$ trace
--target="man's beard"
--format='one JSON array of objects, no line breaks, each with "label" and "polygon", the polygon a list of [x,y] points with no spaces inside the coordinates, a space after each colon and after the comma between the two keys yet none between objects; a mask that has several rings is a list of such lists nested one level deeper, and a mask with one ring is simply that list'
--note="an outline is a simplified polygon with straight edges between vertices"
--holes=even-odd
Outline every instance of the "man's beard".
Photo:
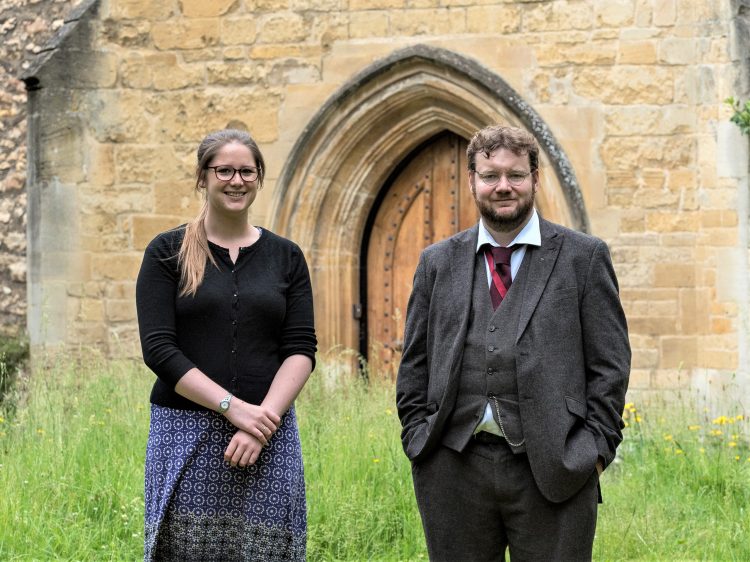
[{"label": "man's beard", "polygon": [[499,232],[512,232],[524,223],[532,213],[535,199],[535,190],[531,191],[531,196],[525,204],[519,205],[511,215],[500,216],[488,201],[479,201],[476,196],[476,190],[472,188],[472,194],[478,209],[487,226],[493,230]]}]

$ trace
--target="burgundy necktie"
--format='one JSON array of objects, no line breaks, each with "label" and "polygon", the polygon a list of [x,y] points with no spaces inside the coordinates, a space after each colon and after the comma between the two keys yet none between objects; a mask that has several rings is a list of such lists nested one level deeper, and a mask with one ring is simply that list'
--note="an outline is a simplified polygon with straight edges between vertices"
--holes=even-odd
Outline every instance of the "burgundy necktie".
[{"label": "burgundy necktie", "polygon": [[518,246],[509,247],[494,247],[490,245],[485,245],[485,256],[492,275],[492,281],[490,284],[490,293],[493,309],[497,309],[505,296],[511,285],[512,281],[510,261],[512,253],[516,250]]}]

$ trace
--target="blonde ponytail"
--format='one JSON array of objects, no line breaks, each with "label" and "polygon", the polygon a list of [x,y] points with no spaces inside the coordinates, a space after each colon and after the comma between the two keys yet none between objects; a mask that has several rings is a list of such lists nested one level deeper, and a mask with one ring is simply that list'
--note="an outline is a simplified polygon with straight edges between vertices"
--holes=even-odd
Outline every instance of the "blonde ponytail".
[{"label": "blonde ponytail", "polygon": [[208,246],[207,236],[204,223],[207,212],[207,202],[204,202],[198,216],[187,224],[183,240],[178,255],[178,265],[180,272],[180,286],[179,296],[194,296],[205,275],[206,259],[207,257],[214,266],[218,266]]}]

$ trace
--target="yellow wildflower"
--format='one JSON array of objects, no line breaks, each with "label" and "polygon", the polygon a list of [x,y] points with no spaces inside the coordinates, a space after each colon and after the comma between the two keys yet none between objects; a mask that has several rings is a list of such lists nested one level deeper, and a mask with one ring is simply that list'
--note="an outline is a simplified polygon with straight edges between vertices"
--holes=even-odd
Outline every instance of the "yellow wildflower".
[{"label": "yellow wildflower", "polygon": [[5,421],[4,417],[0,416],[0,423],[4,423]]},{"label": "yellow wildflower", "polygon": [[741,414],[738,415],[734,418],[738,421],[742,421],[744,420],[744,416]]},{"label": "yellow wildflower", "polygon": [[36,433],[40,435],[44,435],[45,431],[43,428],[37,428],[36,431]]},{"label": "yellow wildflower", "polygon": [[731,448],[733,448],[737,446],[737,443],[734,441],[730,441],[727,445]]},{"label": "yellow wildflower", "polygon": [[373,463],[379,463],[380,461],[380,459],[378,458],[373,458]]},{"label": "yellow wildflower", "polygon": [[663,437],[665,441],[671,441],[673,440],[673,436],[670,434],[665,434]]},{"label": "yellow wildflower", "polygon": [[720,430],[716,429],[712,430],[711,430],[710,434],[713,436],[720,436],[724,433]]},{"label": "yellow wildflower", "polygon": [[723,415],[716,418],[712,421],[713,424],[718,425],[724,425],[734,423],[734,419]]},{"label": "yellow wildflower", "polygon": [[740,460],[740,456],[735,456],[735,460],[738,461]]},{"label": "yellow wildflower", "polygon": [[392,409],[388,408],[385,411],[385,413],[389,416],[393,414],[393,413]]},{"label": "yellow wildflower", "polygon": [[629,423],[628,421],[624,421],[624,427],[627,427],[625,428],[629,427]]},{"label": "yellow wildflower", "polygon": [[691,431],[697,431],[701,429],[701,426],[699,425],[689,425],[688,428]]},{"label": "yellow wildflower", "polygon": [[680,449],[676,449],[675,452],[676,455],[682,455],[683,453],[684,452]]},{"label": "yellow wildflower", "polygon": [[701,448],[703,447],[699,448],[699,452],[702,454],[705,454],[705,448]]},{"label": "yellow wildflower", "polygon": [[641,416],[636,416],[635,419],[636,423],[640,423],[642,420]]}]

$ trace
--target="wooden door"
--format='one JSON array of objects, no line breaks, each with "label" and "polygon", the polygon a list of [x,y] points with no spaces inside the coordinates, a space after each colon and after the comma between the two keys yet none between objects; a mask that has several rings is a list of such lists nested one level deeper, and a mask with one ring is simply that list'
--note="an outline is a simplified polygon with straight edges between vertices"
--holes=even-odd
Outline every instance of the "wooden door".
[{"label": "wooden door", "polygon": [[407,304],[420,252],[428,245],[448,237],[475,224],[478,219],[478,212],[469,189],[466,159],[467,141],[451,133],[445,133],[436,138],[412,157],[402,171],[390,185],[376,213],[366,253],[368,357],[372,371],[392,378],[395,374],[402,345]]}]

